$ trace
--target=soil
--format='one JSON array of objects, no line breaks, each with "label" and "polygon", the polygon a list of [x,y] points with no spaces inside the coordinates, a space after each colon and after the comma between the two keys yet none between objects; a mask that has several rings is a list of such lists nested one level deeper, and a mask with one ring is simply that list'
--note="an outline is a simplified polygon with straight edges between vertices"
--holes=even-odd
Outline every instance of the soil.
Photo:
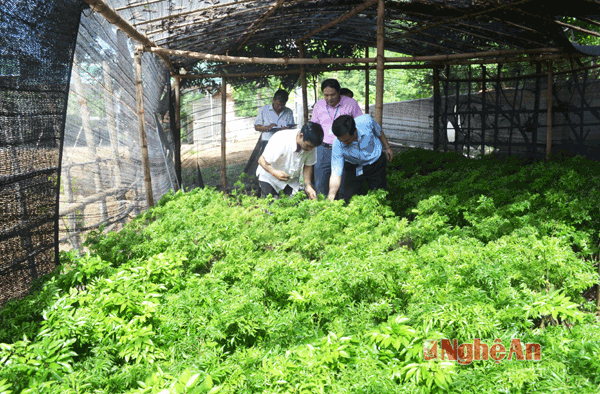
[{"label": "soil", "polygon": [[[181,152],[182,168],[196,168],[196,162],[197,160],[201,168],[220,167],[221,163],[221,146],[207,149],[196,152],[193,145],[182,145]],[[248,160],[258,140],[254,135],[251,139],[247,139],[226,143],[226,165],[246,163]]]}]

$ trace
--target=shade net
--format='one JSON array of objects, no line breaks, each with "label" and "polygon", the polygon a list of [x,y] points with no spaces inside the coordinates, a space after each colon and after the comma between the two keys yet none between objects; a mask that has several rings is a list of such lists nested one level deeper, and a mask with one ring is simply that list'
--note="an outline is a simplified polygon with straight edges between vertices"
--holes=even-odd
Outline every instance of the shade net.
[{"label": "shade net", "polygon": [[[127,221],[147,208],[138,123],[134,61],[134,42],[103,17],[89,10],[85,10],[82,17],[74,60],[65,130],[64,147],[62,164],[63,174],[60,193],[60,213],[59,230],[61,249],[81,248],[87,232],[101,226],[106,231],[118,231]],[[143,53],[141,58],[144,101],[144,117],[151,175],[153,199],[157,200],[176,185],[173,156],[173,145],[169,118],[169,74],[163,62],[153,54]]]},{"label": "shade net", "polygon": [[56,237],[57,197],[62,136],[67,98],[69,76],[82,5],[78,0],[21,1],[17,0],[5,0],[0,7],[0,134],[0,305],[10,298],[19,297],[27,292],[33,280],[55,268],[57,249]]},{"label": "shade net", "polygon": [[[5,0],[1,5],[0,39],[0,306],[10,299],[25,296],[36,279],[56,269],[60,251],[72,250],[83,251],[85,236],[92,229],[118,230],[130,219],[147,208],[136,104],[134,62],[134,43],[101,16],[94,13],[78,0],[55,0],[37,1]],[[145,53],[142,57],[142,74],[144,94],[144,114],[154,201],[176,186],[173,143],[168,113],[170,102],[168,73],[165,66],[153,55]]]}]

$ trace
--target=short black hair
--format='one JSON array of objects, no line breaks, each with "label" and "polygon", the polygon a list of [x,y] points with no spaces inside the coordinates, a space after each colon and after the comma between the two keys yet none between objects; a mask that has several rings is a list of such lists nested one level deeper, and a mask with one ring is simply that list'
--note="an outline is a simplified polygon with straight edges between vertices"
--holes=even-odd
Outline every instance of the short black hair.
[{"label": "short black hair", "polygon": [[313,122],[309,122],[302,127],[301,132],[303,135],[303,141],[307,141],[311,143],[315,147],[320,146],[322,143],[324,137],[324,133],[321,125]]},{"label": "short black hair", "polygon": [[280,89],[276,91],[273,97],[274,102],[275,101],[278,101],[284,104],[284,106],[287,102],[289,97],[289,93],[286,91],[282,89]]},{"label": "short black hair", "polygon": [[335,79],[330,78],[325,80],[321,83],[321,91],[328,87],[334,88],[339,93],[341,88],[339,82]]},{"label": "short black hair", "polygon": [[342,95],[353,98],[351,97],[355,96],[354,95],[352,91],[350,89],[346,88],[342,88],[339,90],[339,94]]},{"label": "short black hair", "polygon": [[339,138],[347,134],[351,136],[354,136],[356,129],[356,125],[354,119],[351,115],[342,115],[335,119],[332,125],[332,131],[335,136]]}]

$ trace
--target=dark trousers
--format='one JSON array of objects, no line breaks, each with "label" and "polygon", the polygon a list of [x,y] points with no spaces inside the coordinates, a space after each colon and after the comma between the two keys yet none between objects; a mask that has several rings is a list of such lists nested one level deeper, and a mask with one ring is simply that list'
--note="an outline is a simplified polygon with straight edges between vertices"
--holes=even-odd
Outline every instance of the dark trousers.
[{"label": "dark trousers", "polygon": [[[387,189],[387,158],[385,152],[382,151],[379,159],[372,164],[363,166],[363,171],[362,175],[356,176],[357,165],[346,162],[344,164],[344,171],[345,177],[344,182],[343,197],[347,204],[354,195],[364,195],[370,190],[383,189]],[[367,188],[363,188],[363,183],[366,183]]]},{"label": "dark trousers", "polygon": [[[265,198],[269,195],[273,195],[274,199],[278,199],[279,197],[279,193],[274,189],[272,185],[267,182],[259,181],[261,192],[261,197]],[[285,196],[291,196],[293,192],[293,190],[289,185],[285,185],[287,186],[282,190]]]}]

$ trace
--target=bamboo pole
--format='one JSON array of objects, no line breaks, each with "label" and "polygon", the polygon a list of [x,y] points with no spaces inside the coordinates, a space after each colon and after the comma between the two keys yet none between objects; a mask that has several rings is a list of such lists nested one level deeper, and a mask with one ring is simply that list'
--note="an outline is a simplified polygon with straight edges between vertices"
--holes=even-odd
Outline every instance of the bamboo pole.
[{"label": "bamboo pole", "polygon": [[[370,91],[369,82],[370,84],[369,78],[369,74],[370,72],[368,63],[366,63],[365,68],[365,113],[367,114],[369,113]],[[369,48],[367,45],[365,48],[365,58],[369,58]]]},{"label": "bamboo pole", "polygon": [[370,7],[378,3],[379,0],[368,0],[368,1],[348,12],[326,24],[318,28],[311,31],[296,41],[298,43],[303,42],[309,38],[317,34],[322,31],[326,30],[348,19]]},{"label": "bamboo pole", "polygon": [[[306,65],[352,64],[369,63],[376,63],[378,58],[324,58],[320,59],[314,58],[275,58],[243,57],[223,55],[217,55],[197,52],[176,50],[157,47],[145,46],[144,51],[158,54],[171,56],[230,63],[253,64]],[[539,48],[530,50],[503,50],[479,52],[456,54],[437,55],[381,58],[384,63],[399,63],[422,62],[440,62],[459,59],[467,59],[498,56],[553,53],[561,53],[563,50],[556,48]]]},{"label": "bamboo pole", "polygon": [[[301,69],[295,70],[286,70],[262,72],[244,73],[226,73],[204,74],[175,74],[171,76],[183,79],[212,78],[221,78],[225,77],[229,79],[234,78],[244,78],[280,75],[301,74]],[[362,65],[360,66],[333,66],[326,68],[311,68],[309,72],[338,71],[361,71],[373,68]],[[419,64],[415,65],[403,64],[398,65],[391,65],[385,66],[385,70],[392,69],[432,69],[432,65]],[[530,61],[530,59],[523,59],[520,61]]]},{"label": "bamboo pole", "polygon": [[180,80],[176,77],[174,80],[174,95],[175,101],[174,105],[175,119],[175,130],[173,130],[173,137],[175,146],[174,149],[175,171],[177,180],[175,186],[175,191],[178,191],[179,187],[182,183],[181,151],[181,111],[180,88]]},{"label": "bamboo pole", "polygon": [[[110,23],[115,25],[131,38],[137,41],[141,44],[148,47],[157,47],[157,44],[152,41],[146,36],[126,21],[113,9],[103,0],[82,0],[86,3],[91,6],[92,9],[101,15]],[[164,61],[171,72],[174,73],[175,69],[167,55],[159,54],[157,55]]]},{"label": "bamboo pole", "polygon": [[435,66],[433,70],[433,85],[434,83],[433,102],[434,107],[433,110],[433,150],[439,150],[440,131],[439,133],[440,125],[439,119],[440,107],[440,98],[439,75],[439,67]]},{"label": "bamboo pole", "polygon": [[221,180],[223,191],[223,193],[227,193],[226,166],[226,109],[227,99],[226,92],[227,82],[226,78],[222,78],[221,99],[222,106],[221,129]]},{"label": "bamboo pole", "polygon": [[384,0],[378,0],[377,21],[377,62],[376,87],[375,121],[381,126],[383,126],[382,119],[383,121],[383,112],[384,66],[384,33],[385,11],[385,7]]},{"label": "bamboo pole", "polygon": [[145,126],[143,99],[142,71],[141,58],[141,49],[136,48],[134,58],[135,70],[136,98],[138,122],[139,136],[142,159],[142,163],[144,175],[144,181],[148,208],[155,206],[153,197],[151,176]]},{"label": "bamboo pole", "polygon": [[546,147],[546,159],[549,159],[551,155],[552,145],[552,93],[553,75],[552,77],[553,69],[553,65],[552,61],[549,61],[548,64],[547,92],[547,124]]},{"label": "bamboo pole", "polygon": [[[308,105],[307,88],[307,84],[306,73],[304,65],[301,65],[301,72],[300,74],[302,91],[303,113],[303,124],[308,124]],[[299,47],[299,54],[300,58],[304,58],[305,54],[304,42],[298,43]]]}]

